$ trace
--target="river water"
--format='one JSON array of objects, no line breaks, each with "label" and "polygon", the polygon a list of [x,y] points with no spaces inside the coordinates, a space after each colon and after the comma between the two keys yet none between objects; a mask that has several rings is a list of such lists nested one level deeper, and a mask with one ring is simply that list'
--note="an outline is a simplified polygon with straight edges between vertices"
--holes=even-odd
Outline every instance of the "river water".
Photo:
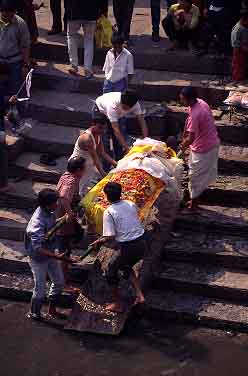
[{"label": "river water", "polygon": [[7,376],[234,376],[247,375],[248,371],[247,351],[248,347],[248,336],[244,334],[240,335],[215,330],[203,329],[163,322],[153,325],[144,319],[129,321],[122,335],[116,338],[86,334],[75,334],[64,332],[61,328],[42,324],[33,323],[24,318],[29,305],[8,301],[0,301],[0,376]]}]

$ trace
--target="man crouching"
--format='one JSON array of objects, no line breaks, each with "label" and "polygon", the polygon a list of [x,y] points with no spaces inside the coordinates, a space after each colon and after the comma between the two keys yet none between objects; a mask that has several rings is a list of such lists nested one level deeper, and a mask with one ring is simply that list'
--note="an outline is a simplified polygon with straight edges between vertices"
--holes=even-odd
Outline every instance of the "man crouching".
[{"label": "man crouching", "polygon": [[29,261],[34,279],[34,286],[30,310],[27,317],[34,320],[42,320],[41,309],[46,296],[46,292],[47,274],[51,281],[51,287],[49,293],[49,303],[48,313],[49,315],[58,317],[59,315],[56,310],[56,304],[64,286],[64,277],[60,262],[59,261],[65,259],[65,254],[55,254],[57,243],[56,235],[50,240],[46,240],[46,233],[56,224],[55,213],[59,196],[56,192],[50,189],[43,189],[38,196],[38,207],[33,214],[26,228],[25,241],[26,254],[29,255]]},{"label": "man crouching", "polygon": [[145,299],[142,291],[140,287],[139,281],[133,269],[134,265],[143,258],[146,251],[146,243],[144,239],[144,229],[139,219],[136,204],[126,200],[121,200],[122,188],[120,184],[111,182],[104,187],[104,192],[106,195],[108,200],[111,204],[105,211],[103,217],[103,236],[91,245],[97,247],[111,240],[116,240],[119,244],[119,251],[116,250],[114,256],[110,261],[106,275],[108,282],[112,288],[113,302],[105,306],[106,310],[114,312],[121,312],[123,311],[120,299],[118,287],[119,279],[118,273],[122,270],[124,279],[130,278],[136,292],[136,299],[134,304],[141,304],[145,302]]}]

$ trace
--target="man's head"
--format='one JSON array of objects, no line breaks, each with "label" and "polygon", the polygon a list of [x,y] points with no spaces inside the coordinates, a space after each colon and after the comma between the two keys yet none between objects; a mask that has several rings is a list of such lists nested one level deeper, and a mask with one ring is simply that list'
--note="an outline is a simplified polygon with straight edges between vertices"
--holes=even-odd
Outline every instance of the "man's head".
[{"label": "man's head", "polygon": [[107,118],[104,114],[100,113],[96,115],[92,121],[93,131],[94,129],[94,134],[102,136],[107,130]]},{"label": "man's head", "polygon": [[15,14],[17,8],[16,5],[16,0],[0,0],[0,7],[1,17],[3,21],[7,23],[11,22]]},{"label": "man's head", "polygon": [[67,171],[70,173],[77,176],[77,177],[81,178],[83,175],[85,170],[85,166],[86,160],[82,157],[72,157],[74,158],[70,158],[69,162],[68,160]]},{"label": "man's head", "polygon": [[191,9],[192,5],[192,0],[179,0],[179,2],[183,9],[185,9],[185,11],[189,11]]},{"label": "man's head", "polygon": [[111,41],[114,51],[118,54],[120,54],[123,49],[124,38],[118,33],[116,32],[115,31],[112,35]]},{"label": "man's head", "polygon": [[38,204],[40,207],[48,212],[52,212],[56,210],[57,204],[57,203],[59,196],[57,192],[51,189],[44,189],[38,193]]},{"label": "man's head", "polygon": [[122,108],[124,111],[128,111],[133,107],[135,106],[139,99],[137,94],[135,91],[128,89],[121,94],[121,102]]},{"label": "man's head", "polygon": [[193,87],[189,86],[184,88],[183,88],[180,94],[180,100],[183,105],[187,106],[191,106],[195,104],[197,100],[198,96],[197,92]]},{"label": "man's head", "polygon": [[248,28],[248,9],[243,9],[241,12],[241,22],[244,27]]},{"label": "man's head", "polygon": [[106,195],[109,202],[112,203],[119,201],[121,199],[122,191],[122,187],[120,184],[112,182],[110,182],[106,184],[104,188],[104,192]]}]

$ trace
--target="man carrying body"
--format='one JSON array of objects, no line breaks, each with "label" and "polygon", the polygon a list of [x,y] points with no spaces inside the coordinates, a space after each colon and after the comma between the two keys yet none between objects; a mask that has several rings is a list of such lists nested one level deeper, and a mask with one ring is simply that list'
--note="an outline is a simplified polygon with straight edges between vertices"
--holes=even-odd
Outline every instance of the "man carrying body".
[{"label": "man carrying body", "polygon": [[104,187],[104,192],[111,205],[105,210],[103,218],[103,236],[91,245],[97,248],[108,241],[115,240],[119,243],[120,249],[115,251],[115,254],[109,264],[106,275],[109,285],[112,286],[112,294],[113,300],[110,304],[106,305],[106,310],[117,312],[122,312],[122,307],[119,294],[118,285],[119,279],[118,272],[122,271],[125,279],[131,278],[131,280],[136,292],[136,297],[135,304],[141,304],[145,302],[144,296],[140,286],[139,281],[132,267],[143,258],[146,251],[146,243],[144,239],[144,229],[138,216],[138,211],[135,204],[126,200],[121,200],[122,188],[120,184],[111,182]]},{"label": "man carrying body", "polygon": [[114,157],[117,160],[121,159],[129,150],[129,146],[127,142],[128,137],[126,127],[126,122],[121,121],[125,116],[130,113],[134,114],[139,125],[141,130],[142,136],[144,138],[148,136],[148,131],[141,107],[138,101],[138,96],[133,90],[127,90],[122,93],[118,92],[113,92],[104,94],[96,99],[96,104],[93,110],[93,118],[99,112],[104,114],[108,118],[110,125],[109,134],[104,138],[105,150],[109,153],[111,153],[111,147],[110,143],[111,137],[113,141]]}]

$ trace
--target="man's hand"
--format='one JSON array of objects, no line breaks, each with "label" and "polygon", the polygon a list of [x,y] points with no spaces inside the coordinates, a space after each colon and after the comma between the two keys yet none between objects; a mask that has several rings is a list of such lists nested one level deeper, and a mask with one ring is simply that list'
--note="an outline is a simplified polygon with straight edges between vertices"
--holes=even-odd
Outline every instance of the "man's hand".
[{"label": "man's hand", "polygon": [[12,98],[9,99],[9,103],[14,104],[17,102],[17,97],[18,96],[14,95],[10,97]]},{"label": "man's hand", "polygon": [[124,146],[123,147],[123,152],[124,154],[128,154],[130,150],[130,148],[126,145]]},{"label": "man's hand", "polygon": [[76,214],[71,211],[72,212],[67,213],[66,216],[66,222],[69,223],[74,222],[76,219]]},{"label": "man's hand", "polygon": [[68,257],[66,252],[59,254],[56,255],[56,259],[59,259],[57,260],[65,262],[68,263],[72,263],[74,262],[73,259],[72,259],[69,257]]}]

